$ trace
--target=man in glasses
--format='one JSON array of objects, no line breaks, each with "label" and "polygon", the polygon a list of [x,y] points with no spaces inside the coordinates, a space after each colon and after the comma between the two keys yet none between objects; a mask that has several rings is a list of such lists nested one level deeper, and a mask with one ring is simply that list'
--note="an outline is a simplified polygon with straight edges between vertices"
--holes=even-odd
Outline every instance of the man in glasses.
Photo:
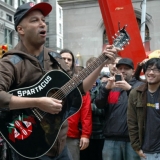
[{"label": "man in glasses", "polygon": [[127,117],[129,133],[131,144],[133,148],[138,154],[141,158],[141,160],[147,159],[148,160],[153,160],[160,159],[160,107],[159,105],[160,103],[160,60],[159,58],[153,58],[149,60],[144,64],[143,71],[144,71],[147,83],[142,85],[135,89],[134,89],[130,92],[129,99],[127,115]]}]

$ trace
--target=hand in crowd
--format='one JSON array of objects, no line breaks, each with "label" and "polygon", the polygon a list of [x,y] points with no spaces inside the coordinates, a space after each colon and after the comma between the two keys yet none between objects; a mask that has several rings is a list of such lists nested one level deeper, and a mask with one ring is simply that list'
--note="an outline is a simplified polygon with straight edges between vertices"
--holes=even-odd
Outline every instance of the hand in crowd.
[{"label": "hand in crowd", "polygon": [[121,50],[112,46],[114,45],[107,45],[103,52],[103,55],[104,53],[107,58],[108,56],[108,58],[105,63],[109,64],[114,62],[118,52],[119,51]]},{"label": "hand in crowd", "polygon": [[80,150],[83,150],[87,148],[89,144],[89,139],[84,137],[81,137],[80,142]]},{"label": "hand in crowd", "polygon": [[47,97],[40,97],[42,98],[38,98],[38,103],[37,107],[42,110],[49,113],[54,114],[58,114],[62,109],[62,100],[58,100],[53,98]]},{"label": "hand in crowd", "polygon": [[142,66],[150,59],[145,58],[147,59],[144,59],[141,63],[140,61],[139,65]]},{"label": "hand in crowd", "polygon": [[108,77],[108,81],[105,87],[107,89],[111,89],[115,87],[115,77],[113,76],[109,78]]},{"label": "hand in crowd", "polygon": [[125,82],[123,75],[121,74],[120,73],[122,80],[120,81],[115,82],[115,87],[120,88],[127,91],[128,90],[130,90],[132,86],[128,83],[127,82],[126,80]]},{"label": "hand in crowd", "polygon": [[142,157],[146,159],[146,157],[142,150],[138,150],[140,151],[136,151],[139,156]]},{"label": "hand in crowd", "polygon": [[120,88],[127,91],[128,90],[130,90],[132,86],[129,84],[124,80],[120,81],[115,82],[115,87]]},{"label": "hand in crowd", "polygon": [[108,83],[106,85],[106,89],[111,89],[116,88],[114,87],[120,88],[127,91],[128,90],[130,90],[132,86],[125,81],[123,76],[121,73],[122,80],[120,81],[115,82],[115,76],[108,78]]}]

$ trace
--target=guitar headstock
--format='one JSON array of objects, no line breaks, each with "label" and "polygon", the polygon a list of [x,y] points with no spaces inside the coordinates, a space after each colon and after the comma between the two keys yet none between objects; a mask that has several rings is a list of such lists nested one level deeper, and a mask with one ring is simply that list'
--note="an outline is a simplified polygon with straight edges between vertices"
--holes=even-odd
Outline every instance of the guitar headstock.
[{"label": "guitar headstock", "polygon": [[111,38],[115,39],[113,41],[113,46],[122,50],[124,46],[127,46],[125,45],[129,44],[130,37],[125,29],[126,26],[123,27],[123,28],[119,30],[117,34],[114,35],[116,36]]}]

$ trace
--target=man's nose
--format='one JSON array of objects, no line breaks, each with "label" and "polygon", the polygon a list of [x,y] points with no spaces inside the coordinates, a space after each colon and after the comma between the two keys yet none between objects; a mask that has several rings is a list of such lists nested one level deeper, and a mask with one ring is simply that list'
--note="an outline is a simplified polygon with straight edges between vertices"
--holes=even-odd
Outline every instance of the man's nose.
[{"label": "man's nose", "polygon": [[149,73],[154,73],[153,69],[151,69]]},{"label": "man's nose", "polygon": [[45,21],[41,20],[40,21],[40,25],[44,27],[45,25],[46,27],[46,25]]}]

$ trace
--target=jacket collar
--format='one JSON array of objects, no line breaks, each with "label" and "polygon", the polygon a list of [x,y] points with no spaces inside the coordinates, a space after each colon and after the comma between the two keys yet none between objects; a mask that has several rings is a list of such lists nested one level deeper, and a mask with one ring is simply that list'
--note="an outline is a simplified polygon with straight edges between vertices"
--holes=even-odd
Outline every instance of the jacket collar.
[{"label": "jacket collar", "polygon": [[145,83],[136,88],[136,90],[142,92],[146,91],[148,87],[148,83]]}]

